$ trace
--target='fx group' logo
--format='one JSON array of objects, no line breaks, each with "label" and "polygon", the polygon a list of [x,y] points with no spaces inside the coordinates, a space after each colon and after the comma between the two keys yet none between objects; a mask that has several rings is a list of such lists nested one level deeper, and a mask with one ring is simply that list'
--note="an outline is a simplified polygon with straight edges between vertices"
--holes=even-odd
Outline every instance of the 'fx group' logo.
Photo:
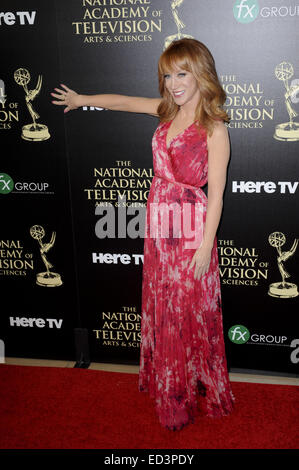
[{"label": "'fx group' logo", "polygon": [[229,329],[228,334],[229,339],[234,343],[238,344],[242,344],[246,343],[249,339],[250,337],[250,333],[248,329],[245,326],[241,325],[234,325]]},{"label": "'fx group' logo", "polygon": [[258,0],[237,0],[234,5],[233,9],[234,15],[237,21],[241,23],[249,23],[255,20],[259,13],[259,7]]},{"label": "'fx group' logo", "polygon": [[7,194],[11,192],[14,188],[14,183],[11,177],[8,175],[4,173],[0,173],[0,194]]}]

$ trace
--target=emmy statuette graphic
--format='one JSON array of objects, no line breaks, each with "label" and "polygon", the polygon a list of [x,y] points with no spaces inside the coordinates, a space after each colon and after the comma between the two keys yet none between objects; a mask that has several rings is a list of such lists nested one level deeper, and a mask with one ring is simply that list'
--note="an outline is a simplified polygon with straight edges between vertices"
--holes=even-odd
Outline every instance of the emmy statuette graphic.
[{"label": "emmy statuette graphic", "polygon": [[185,26],[185,25],[180,19],[178,14],[177,7],[181,6],[181,4],[185,1],[183,0],[171,0],[171,6],[173,18],[175,23],[177,27],[177,34],[171,35],[166,38],[164,44],[164,48],[165,50],[172,41],[177,40],[184,38],[193,38],[192,36],[183,34],[182,35],[181,31]]},{"label": "emmy statuette graphic", "polygon": [[294,70],[292,64],[287,62],[281,62],[275,69],[275,75],[277,79],[283,81],[286,90],[285,95],[285,103],[289,116],[289,122],[278,124],[275,128],[274,139],[282,141],[299,141],[299,123],[292,120],[299,114],[291,107],[291,96],[299,90],[299,86],[289,86],[289,80],[294,74]]},{"label": "emmy statuette graphic", "polygon": [[42,76],[39,74],[36,88],[32,90],[28,90],[27,86],[31,79],[30,74],[28,70],[24,68],[18,68],[14,73],[14,79],[18,85],[22,86],[26,94],[25,99],[28,110],[31,116],[33,122],[22,127],[22,132],[21,137],[25,140],[31,141],[33,142],[46,140],[50,138],[48,127],[44,124],[37,124],[35,120],[38,120],[40,116],[33,108],[32,103],[37,96],[40,92],[42,84]]},{"label": "emmy statuette graphic", "polygon": [[270,245],[276,248],[278,253],[277,261],[279,270],[282,277],[282,281],[270,284],[268,294],[273,297],[282,298],[290,298],[298,296],[298,292],[297,285],[293,283],[286,282],[286,279],[290,277],[290,275],[285,269],[283,263],[289,259],[295,252],[297,248],[298,243],[298,239],[295,239],[293,245],[289,251],[282,251],[281,248],[286,242],[286,238],[284,234],[280,232],[274,232],[269,235],[268,241]]},{"label": "emmy statuette graphic", "polygon": [[63,283],[59,274],[49,271],[53,266],[47,259],[46,254],[53,246],[55,242],[56,236],[55,232],[52,233],[51,239],[49,243],[42,243],[42,239],[43,239],[45,235],[45,231],[43,227],[38,225],[35,225],[30,228],[30,234],[33,238],[39,242],[40,248],[40,252],[41,256],[46,268],[46,272],[38,273],[36,277],[36,282],[39,286],[48,287],[56,287],[62,285]]}]

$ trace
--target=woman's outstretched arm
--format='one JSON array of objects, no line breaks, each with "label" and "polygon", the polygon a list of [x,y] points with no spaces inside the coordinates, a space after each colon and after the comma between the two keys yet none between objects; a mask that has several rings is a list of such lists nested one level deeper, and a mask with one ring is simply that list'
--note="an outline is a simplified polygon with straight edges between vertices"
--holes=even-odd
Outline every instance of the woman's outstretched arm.
[{"label": "woman's outstretched arm", "polygon": [[161,100],[160,98],[152,98],[136,97],[114,94],[81,95],[72,90],[65,85],[61,84],[61,88],[55,88],[55,93],[50,93],[56,100],[51,103],[61,106],[65,106],[64,113],[85,106],[91,106],[103,108],[111,110],[149,114],[157,116],[157,110]]}]

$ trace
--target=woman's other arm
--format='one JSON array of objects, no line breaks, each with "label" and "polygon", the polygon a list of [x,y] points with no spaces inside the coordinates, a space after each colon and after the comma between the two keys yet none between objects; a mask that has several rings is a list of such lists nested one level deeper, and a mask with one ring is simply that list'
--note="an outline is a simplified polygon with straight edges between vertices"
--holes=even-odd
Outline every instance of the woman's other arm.
[{"label": "woman's other arm", "polygon": [[65,85],[61,84],[61,88],[55,88],[55,93],[51,93],[52,96],[58,100],[52,101],[53,104],[61,106],[65,106],[64,113],[85,106],[91,106],[103,108],[111,110],[128,112],[149,114],[157,116],[157,110],[161,100],[160,98],[150,98],[126,96],[127,95],[111,94],[81,95],[77,93],[69,88]]},{"label": "woman's other arm", "polygon": [[228,132],[224,122],[218,122],[215,126],[212,136],[208,140],[208,202],[205,226],[202,244],[196,251],[193,257],[190,267],[195,266],[194,276],[198,279],[208,271],[211,257],[211,252],[221,216],[223,205],[223,197],[226,181],[227,169],[230,153],[230,148]]}]

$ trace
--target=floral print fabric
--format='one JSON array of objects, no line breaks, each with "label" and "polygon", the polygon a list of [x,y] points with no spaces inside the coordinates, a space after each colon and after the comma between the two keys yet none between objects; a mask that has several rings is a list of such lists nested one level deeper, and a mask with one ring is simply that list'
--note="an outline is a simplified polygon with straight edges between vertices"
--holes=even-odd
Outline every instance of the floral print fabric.
[{"label": "floral print fabric", "polygon": [[[200,280],[194,280],[194,268],[189,268],[194,252],[201,243],[206,215],[207,199],[201,187],[207,183],[208,165],[207,136],[204,129],[199,130],[195,123],[176,136],[167,148],[166,138],[171,122],[159,124],[153,138],[154,176],[147,203],[142,293],[142,335],[140,359],[139,389],[148,393],[154,398],[157,413],[161,424],[170,429],[178,429],[191,422],[200,411],[211,417],[219,417],[229,414],[232,410],[234,398],[231,391],[228,376],[223,335],[220,284],[218,264],[217,243],[215,238],[209,270]],[[180,222],[185,213],[177,210],[188,206],[193,232],[188,231],[187,235],[180,225],[175,223],[174,212]],[[156,232],[164,225],[168,231]],[[193,237],[197,244],[188,244]],[[174,207],[175,211],[166,211],[168,207]],[[158,213],[151,209],[159,207]]]}]

